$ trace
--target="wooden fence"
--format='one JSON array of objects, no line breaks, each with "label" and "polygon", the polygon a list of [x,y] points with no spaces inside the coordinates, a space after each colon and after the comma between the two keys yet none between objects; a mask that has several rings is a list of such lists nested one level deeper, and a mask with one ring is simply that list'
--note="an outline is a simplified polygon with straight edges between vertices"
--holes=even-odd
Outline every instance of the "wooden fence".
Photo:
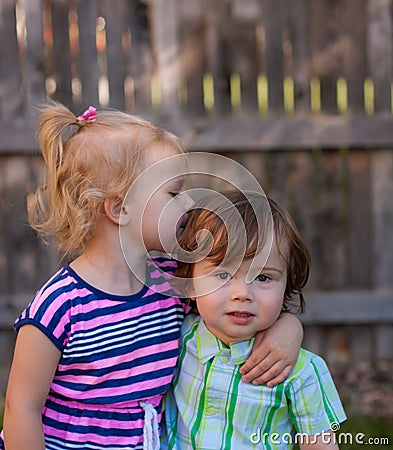
[{"label": "wooden fence", "polygon": [[393,0],[115,0],[0,0],[0,365],[3,382],[8,370],[14,338],[11,328],[14,318],[57,265],[56,252],[41,245],[26,223],[26,194],[34,189],[41,177],[42,163],[34,136],[36,105],[48,96],[66,104],[77,114],[90,104],[125,109],[160,123],[181,136],[189,150],[213,151],[237,160],[255,175],[267,193],[289,208],[311,250],[313,261],[308,297],[308,311],[304,317],[307,346],[336,361],[393,359],[393,120],[392,116]]}]

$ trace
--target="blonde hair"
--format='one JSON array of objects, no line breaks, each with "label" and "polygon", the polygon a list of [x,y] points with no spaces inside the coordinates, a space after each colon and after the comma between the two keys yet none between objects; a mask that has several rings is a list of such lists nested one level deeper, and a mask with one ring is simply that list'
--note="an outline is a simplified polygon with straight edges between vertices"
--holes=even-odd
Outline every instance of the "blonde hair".
[{"label": "blonde hair", "polygon": [[160,144],[172,147],[176,153],[183,153],[184,149],[181,142],[176,136],[144,119],[121,111],[111,110],[97,112],[95,122],[79,121],[73,113],[65,106],[56,102],[49,102],[41,106],[37,131],[43,158],[46,164],[46,176],[42,185],[28,204],[29,222],[44,240],[48,236],[54,236],[57,242],[57,246],[64,258],[73,257],[81,253],[92,236],[98,215],[102,213],[105,200],[118,197],[123,198],[140,171],[143,160],[143,152],[153,145]]}]

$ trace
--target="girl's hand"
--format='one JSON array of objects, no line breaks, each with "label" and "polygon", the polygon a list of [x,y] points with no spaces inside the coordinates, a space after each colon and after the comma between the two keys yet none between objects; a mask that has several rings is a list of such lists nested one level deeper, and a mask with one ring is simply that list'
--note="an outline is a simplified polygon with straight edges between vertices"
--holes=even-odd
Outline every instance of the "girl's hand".
[{"label": "girl's hand", "polygon": [[252,353],[239,372],[243,375],[243,381],[247,383],[251,381],[255,386],[266,382],[268,387],[272,387],[284,381],[288,376],[296,363],[300,349],[303,336],[303,328],[298,318],[290,313],[281,313],[279,318],[269,329],[259,332],[256,336]]}]

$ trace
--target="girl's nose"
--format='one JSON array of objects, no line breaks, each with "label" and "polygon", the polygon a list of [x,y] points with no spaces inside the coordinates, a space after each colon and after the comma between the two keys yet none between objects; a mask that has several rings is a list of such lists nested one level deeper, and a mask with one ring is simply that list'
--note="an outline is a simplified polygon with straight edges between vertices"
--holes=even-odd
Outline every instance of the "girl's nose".
[{"label": "girl's nose", "polygon": [[183,192],[182,194],[181,192],[181,197],[185,211],[186,211],[190,210],[195,203],[193,199],[185,192]]}]

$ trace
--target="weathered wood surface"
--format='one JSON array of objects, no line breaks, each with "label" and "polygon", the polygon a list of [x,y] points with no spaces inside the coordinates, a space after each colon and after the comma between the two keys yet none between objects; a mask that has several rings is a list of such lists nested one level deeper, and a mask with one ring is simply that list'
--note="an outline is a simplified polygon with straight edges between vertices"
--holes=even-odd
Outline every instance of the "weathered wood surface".
[{"label": "weathered wood surface", "polygon": [[41,177],[42,165],[34,132],[37,106],[47,96],[65,102],[77,115],[89,105],[122,108],[155,121],[180,134],[188,149],[218,152],[241,163],[253,173],[266,191],[289,209],[311,251],[313,262],[309,288],[309,308],[305,316],[306,346],[336,360],[392,358],[393,226],[393,122],[392,113],[393,45],[392,0],[223,0],[212,2],[201,0],[110,1],[106,0],[0,0],[0,365],[4,381],[11,356],[14,334],[11,329],[13,320],[39,287],[59,266],[55,252],[42,245],[30,230],[26,220],[26,199]]},{"label": "weathered wood surface", "polygon": [[[66,2],[57,0],[34,0],[30,2],[2,1],[0,32],[0,101],[1,123],[26,126],[26,136],[34,126],[35,106],[48,95],[65,103],[78,113],[90,104],[127,109],[170,126],[183,129],[183,135],[193,135],[197,140],[189,145],[204,148],[222,145],[220,134],[212,141],[212,133],[198,133],[198,128],[215,128],[223,118],[232,131],[226,139],[261,149],[320,146],[376,147],[393,146],[390,118],[392,107],[391,87],[393,70],[392,33],[392,0],[278,0],[232,0],[220,2],[205,2],[201,0],[169,1],[155,0],[151,2],[119,0],[115,3],[105,0],[91,0]],[[0,151],[7,151],[7,143],[13,141],[14,128],[3,127]]]},{"label": "weathered wood surface", "polygon": [[[243,151],[285,149],[299,150],[304,149],[325,148],[391,148],[393,136],[393,116],[387,114],[369,117],[337,116],[287,117],[268,118],[264,120],[252,119],[245,120],[237,119],[214,121],[200,121],[194,131],[187,133],[183,131],[185,143],[190,150],[219,151]],[[181,135],[184,128],[180,123],[167,125]]]},{"label": "weathered wood surface", "polygon": [[[335,298],[335,292],[362,290],[370,299],[382,292],[393,292],[393,243],[392,239],[393,219],[393,150],[336,150],[324,150],[280,151],[252,152],[242,151],[225,154],[244,166],[255,176],[267,194],[286,206],[294,218],[306,243],[310,248],[312,259],[312,269],[309,286],[312,291],[323,292]],[[11,153],[0,157],[0,275],[0,290],[3,302],[1,312],[13,307],[12,299],[21,298],[14,309],[14,313],[23,306],[20,302],[27,301],[44,280],[58,268],[54,251],[42,245],[30,230],[26,218],[26,196],[33,191],[42,176],[43,164],[40,157],[32,155],[16,155]],[[351,315],[347,314],[344,319],[350,321]],[[366,304],[362,302],[361,309],[365,310]],[[234,177],[228,174],[230,180]]]}]

